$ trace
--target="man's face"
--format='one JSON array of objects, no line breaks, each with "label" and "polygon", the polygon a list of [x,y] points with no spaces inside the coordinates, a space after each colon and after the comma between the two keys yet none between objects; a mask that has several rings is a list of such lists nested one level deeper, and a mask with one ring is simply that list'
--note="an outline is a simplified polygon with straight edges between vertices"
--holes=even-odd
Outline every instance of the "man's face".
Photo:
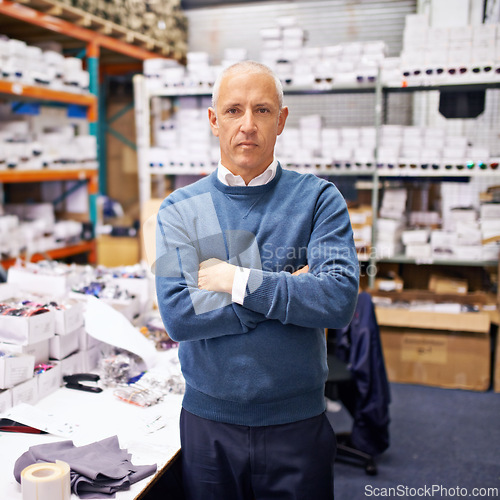
[{"label": "man's face", "polygon": [[246,183],[264,171],[273,161],[276,138],[283,130],[288,113],[288,109],[284,107],[280,112],[276,87],[272,77],[263,73],[236,73],[227,75],[221,82],[219,96],[216,110],[209,108],[209,117],[212,133],[219,138],[222,164],[234,174],[242,176]]}]

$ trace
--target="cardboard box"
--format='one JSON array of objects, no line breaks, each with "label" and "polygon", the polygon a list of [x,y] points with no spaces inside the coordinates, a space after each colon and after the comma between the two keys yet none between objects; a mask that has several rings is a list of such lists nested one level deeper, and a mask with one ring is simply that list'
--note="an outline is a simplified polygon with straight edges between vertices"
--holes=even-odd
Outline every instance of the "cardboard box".
[{"label": "cardboard box", "polygon": [[102,344],[102,342],[89,335],[86,330],[84,326],[79,329],[78,328],[79,344],[79,350],[84,351],[88,350],[95,346]]},{"label": "cardboard box", "polygon": [[72,375],[78,373],[83,373],[83,359],[81,351],[79,351],[67,357],[60,361],[61,371],[62,378],[66,375]]},{"label": "cardboard box", "polygon": [[95,346],[90,349],[81,352],[82,355],[83,369],[84,372],[91,372],[97,368],[102,357],[102,351],[100,346]]},{"label": "cardboard box", "polygon": [[4,413],[5,412],[12,407],[12,391],[9,389],[1,391],[0,392],[0,413]]},{"label": "cardboard box", "polygon": [[77,275],[71,272],[59,275],[39,274],[34,273],[22,268],[12,267],[8,270],[7,279],[7,284],[14,285],[20,290],[45,295],[49,294],[53,297],[62,297],[66,295],[72,286],[77,280]]},{"label": "cardboard box", "polygon": [[9,343],[14,343],[22,345],[32,344],[54,336],[54,313],[50,311],[29,317],[23,317],[3,315],[0,316],[0,339]]},{"label": "cardboard box", "polygon": [[55,310],[55,334],[64,335],[68,333],[73,332],[79,328],[84,324],[83,303],[74,301],[70,306],[63,310]]},{"label": "cardboard box", "polygon": [[493,387],[495,392],[500,393],[500,334],[497,334],[495,354],[494,361],[495,359],[494,371],[494,375],[493,373],[494,380]]},{"label": "cardboard box", "polygon": [[38,385],[38,399],[41,399],[46,396],[54,392],[61,387],[62,383],[62,373],[60,364],[56,364],[53,368],[37,375],[36,376],[37,381]]},{"label": "cardboard box", "polygon": [[0,343],[0,351],[5,350],[12,352],[20,353],[24,354],[33,355],[35,359],[35,365],[41,363],[47,362],[49,358],[49,338],[32,344],[24,345],[4,343]]},{"label": "cardboard box", "polygon": [[97,238],[97,264],[112,267],[137,264],[140,260],[139,241],[137,237],[117,237],[104,235]]},{"label": "cardboard box", "polygon": [[141,312],[145,312],[152,307],[154,291],[154,277],[152,273],[148,273],[150,274],[144,278],[114,278],[111,283],[117,284],[119,288],[127,291],[139,299]]},{"label": "cardboard box", "polygon": [[65,358],[75,352],[79,350],[79,329],[64,335],[56,335],[50,339],[50,343],[49,354],[50,359],[60,360]]},{"label": "cardboard box", "polygon": [[385,291],[399,291],[403,290],[404,283],[403,279],[399,276],[394,274],[393,276],[379,277],[376,278],[374,284],[374,289],[378,291],[378,290]]},{"label": "cardboard box", "polygon": [[490,332],[490,315],[486,312],[456,313],[448,313],[428,311],[415,311],[403,309],[393,308],[376,307],[376,315],[379,326],[385,326],[423,329],[430,330],[454,332],[474,332],[486,334]]},{"label": "cardboard box", "polygon": [[449,388],[455,388],[482,391],[488,390],[490,383],[490,335],[483,333],[459,332],[440,332],[433,330],[389,327],[381,327],[381,339],[388,378],[392,382],[419,384]]},{"label": "cardboard box", "polygon": [[154,198],[147,201],[142,205],[140,218],[141,220],[141,228],[140,232],[141,238],[141,260],[146,261],[150,269],[155,261],[156,249],[155,245],[156,223],[157,215],[163,199]]},{"label": "cardboard box", "polygon": [[[139,298],[136,296],[132,296],[127,299],[99,299],[106,303],[121,313],[130,321],[140,316],[141,310],[141,304]],[[73,299],[85,302],[88,300],[89,295],[81,293],[75,292],[70,292],[69,296]]]},{"label": "cardboard box", "polygon": [[25,403],[33,405],[37,403],[38,399],[38,387],[37,380],[33,378],[22,383],[17,385],[11,389],[12,393],[12,401],[13,407],[21,403]]},{"label": "cardboard box", "polygon": [[467,280],[443,276],[432,274],[430,278],[428,288],[435,293],[466,294],[468,291],[468,284]]},{"label": "cardboard box", "polygon": [[35,356],[15,353],[10,354],[12,355],[7,355],[0,357],[0,389],[10,388],[20,383],[33,377],[34,365],[34,357]]}]

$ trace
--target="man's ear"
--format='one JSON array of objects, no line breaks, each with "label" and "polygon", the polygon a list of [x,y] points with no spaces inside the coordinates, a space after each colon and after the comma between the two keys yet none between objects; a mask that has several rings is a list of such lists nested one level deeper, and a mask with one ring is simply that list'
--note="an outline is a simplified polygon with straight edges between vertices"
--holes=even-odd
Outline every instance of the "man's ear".
[{"label": "man's ear", "polygon": [[219,130],[217,118],[215,110],[211,107],[209,107],[208,110],[208,116],[211,129],[213,135],[217,137],[219,136]]},{"label": "man's ear", "polygon": [[278,121],[278,131],[277,135],[280,135],[283,131],[286,121],[289,112],[288,107],[283,107],[280,112],[280,113]]}]

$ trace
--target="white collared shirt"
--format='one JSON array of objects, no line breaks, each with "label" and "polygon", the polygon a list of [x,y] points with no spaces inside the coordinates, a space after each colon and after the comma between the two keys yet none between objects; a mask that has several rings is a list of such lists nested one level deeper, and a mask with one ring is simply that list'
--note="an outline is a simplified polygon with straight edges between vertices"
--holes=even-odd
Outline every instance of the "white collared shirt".
[{"label": "white collared shirt", "polygon": [[[275,177],[278,163],[278,162],[275,158],[263,173],[250,180],[248,184],[246,184],[241,176],[235,175],[231,172],[219,162],[217,172],[218,180],[225,185],[230,186],[259,186],[267,184]],[[243,305],[250,269],[246,268],[238,267],[233,281],[232,292],[232,301],[238,304]]]},{"label": "white collared shirt", "polygon": [[264,185],[271,181],[275,177],[278,163],[278,162],[275,158],[263,173],[250,180],[250,183],[246,184],[241,176],[235,175],[225,167],[224,167],[220,161],[218,165],[217,176],[220,182],[228,186],[257,186]]}]

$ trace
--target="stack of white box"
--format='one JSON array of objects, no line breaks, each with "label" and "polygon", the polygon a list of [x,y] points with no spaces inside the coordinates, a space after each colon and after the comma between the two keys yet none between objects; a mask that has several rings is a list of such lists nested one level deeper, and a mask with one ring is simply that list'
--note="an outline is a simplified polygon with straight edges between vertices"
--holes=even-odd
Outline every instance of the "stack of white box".
[{"label": "stack of white box", "polygon": [[210,64],[210,55],[206,52],[199,51],[201,52],[187,52],[187,61],[186,72],[187,86],[192,87],[196,87],[202,89],[209,89],[212,87],[217,75],[216,70],[217,67]]},{"label": "stack of white box", "polygon": [[89,73],[82,66],[82,60],[78,58],[65,58],[62,54],[62,49],[59,45],[55,50],[44,50],[37,46],[28,45],[23,41],[2,37],[0,41],[0,78],[28,85],[39,85],[56,90],[62,90],[70,92],[83,93],[89,93]]},{"label": "stack of white box", "polygon": [[325,165],[334,165],[339,168],[349,168],[355,164],[358,168],[370,169],[373,165],[376,132],[374,127],[345,127],[339,128],[323,127],[323,118],[319,115],[307,115],[300,119],[299,128],[287,127],[278,139],[276,151],[277,156],[290,166],[301,166],[317,163]]},{"label": "stack of white box", "polygon": [[489,261],[498,260],[500,251],[500,203],[485,203],[480,205],[480,225],[481,237],[483,244],[482,260]]},{"label": "stack of white box", "polygon": [[390,258],[402,252],[402,247],[401,236],[405,227],[406,219],[405,215],[406,211],[407,194],[406,189],[387,189],[384,193],[377,223],[376,250],[377,258]]},{"label": "stack of white box", "polygon": [[217,144],[211,132],[207,111],[210,104],[210,98],[203,98],[200,103],[199,99],[190,97],[181,97],[178,101],[179,109],[172,119],[159,122],[155,128],[155,147],[148,149],[148,163],[150,167],[162,168],[166,171],[170,168],[185,169],[187,173],[194,168],[210,169],[216,166],[219,156]]},{"label": "stack of white box", "polygon": [[459,260],[481,260],[483,252],[482,243],[481,232],[479,223],[477,210],[474,208],[456,208],[451,211],[452,223],[456,235],[455,238],[456,243],[453,250],[455,258]]},{"label": "stack of white box", "polygon": [[232,47],[224,48],[224,53],[223,58],[221,62],[221,68],[224,68],[241,61],[248,60],[248,50],[245,48]]},{"label": "stack of white box", "polygon": [[31,130],[29,121],[15,119],[8,119],[0,122],[0,169],[37,170],[44,168],[97,168],[97,140],[95,136],[85,134],[75,135],[75,129],[71,126],[56,126],[49,132],[41,131],[37,133]]},{"label": "stack of white box", "polygon": [[418,14],[407,15],[403,40],[403,50],[401,54],[401,66],[403,79],[410,85],[429,85],[445,83],[459,83],[496,81],[500,79],[500,37],[498,24],[483,24],[475,26],[447,27],[430,27],[426,15]]},{"label": "stack of white box", "polygon": [[[59,296],[58,300],[65,307],[57,309],[52,308],[46,312],[28,317],[0,314],[0,352],[5,353],[0,358],[0,391],[0,412],[22,402],[32,404],[58,389],[63,383],[62,376],[91,370],[95,367],[96,353],[81,349],[81,343],[88,342],[85,337],[83,311],[81,304],[59,299],[61,290],[67,289],[70,278],[69,273],[56,276],[37,276],[20,268],[10,268],[8,275],[8,283],[0,285],[1,302],[17,304],[22,300],[30,300],[43,305],[54,301],[54,296]],[[48,365],[50,369],[33,371],[37,365]]]},{"label": "stack of white box", "polygon": [[49,203],[33,203],[31,204],[7,204],[3,206],[5,214],[0,216],[0,251],[4,257],[18,257],[23,251],[30,255],[45,252],[81,240],[83,226],[81,222],[69,220],[61,221],[56,221],[53,204]]},{"label": "stack of white box", "polygon": [[284,84],[296,87],[314,87],[320,89],[328,89],[335,85],[357,85],[367,83],[373,84],[376,79],[378,68],[382,63],[385,57],[387,48],[383,41],[360,42],[350,42],[329,46],[312,47],[306,46],[307,33],[298,24],[296,18],[292,17],[277,18],[277,26],[261,30],[262,47],[261,54],[261,61],[274,69]]},{"label": "stack of white box", "polygon": [[405,247],[405,255],[410,258],[421,259],[431,258],[431,246],[429,242],[430,230],[426,228],[422,228],[420,229],[414,229],[404,230],[401,236],[402,242]]},{"label": "stack of white box", "polygon": [[378,160],[379,166],[392,167],[399,165],[423,165],[442,164],[455,166],[460,164],[464,167],[469,162],[475,165],[486,164],[491,161],[489,148],[472,146],[470,141],[467,137],[450,134],[445,129],[412,126],[384,125],[381,128],[381,142],[379,150]]}]

